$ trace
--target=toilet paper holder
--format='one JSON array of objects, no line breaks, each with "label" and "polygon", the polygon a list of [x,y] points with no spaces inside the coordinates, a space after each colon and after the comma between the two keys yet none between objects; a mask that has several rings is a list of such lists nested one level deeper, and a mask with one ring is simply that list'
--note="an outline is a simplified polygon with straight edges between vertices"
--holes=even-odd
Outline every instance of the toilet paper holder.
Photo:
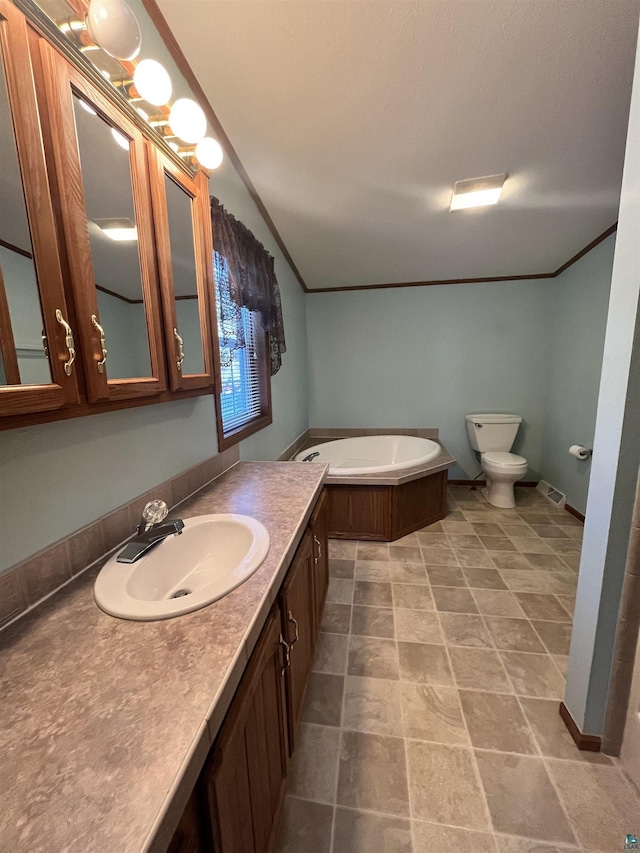
[{"label": "toilet paper holder", "polygon": [[576,458],[583,460],[585,460],[591,457],[593,452],[592,448],[587,448],[581,445],[571,445],[569,449],[569,453]]}]

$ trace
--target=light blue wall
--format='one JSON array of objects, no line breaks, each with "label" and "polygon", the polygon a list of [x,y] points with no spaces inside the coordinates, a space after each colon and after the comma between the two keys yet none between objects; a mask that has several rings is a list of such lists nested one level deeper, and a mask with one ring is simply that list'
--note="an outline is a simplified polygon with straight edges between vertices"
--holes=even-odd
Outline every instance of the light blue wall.
[{"label": "light blue wall", "polygon": [[598,393],[609,298],[615,239],[612,235],[556,279],[553,285],[553,298],[548,319],[548,366],[544,407],[545,412],[540,472],[546,480],[566,494],[568,504],[585,513],[592,460],[582,461],[567,454],[570,444],[581,444],[592,449],[595,428]]},{"label": "light blue wall", "polygon": [[480,470],[466,437],[465,414],[480,412],[515,412],[525,418],[514,449],[528,458],[531,473],[540,469],[545,385],[548,363],[545,342],[555,280],[518,281],[316,294],[307,296],[309,367],[310,425],[316,427],[439,427],[442,441],[458,460],[451,477],[474,477]]}]

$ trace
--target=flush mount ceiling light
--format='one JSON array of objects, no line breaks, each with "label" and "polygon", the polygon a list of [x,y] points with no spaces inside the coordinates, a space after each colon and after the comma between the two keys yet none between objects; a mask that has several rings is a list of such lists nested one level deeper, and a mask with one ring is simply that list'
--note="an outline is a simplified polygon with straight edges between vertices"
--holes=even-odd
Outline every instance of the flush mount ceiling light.
[{"label": "flush mount ceiling light", "polygon": [[168,73],[160,63],[152,59],[143,59],[136,67],[133,77],[135,87],[140,97],[155,106],[161,106],[169,101],[172,91],[172,84]]},{"label": "flush mount ceiling light", "polygon": [[450,205],[450,211],[472,208],[496,204],[499,199],[507,174],[499,174],[478,178],[459,181],[455,183]]},{"label": "flush mount ceiling light", "polygon": [[170,127],[174,134],[186,142],[194,144],[200,142],[205,135],[207,122],[204,112],[198,104],[189,98],[182,98],[175,101],[170,111],[169,120]]},{"label": "flush mount ceiling light", "polygon": [[103,231],[106,236],[115,241],[137,241],[137,229],[134,222],[127,218],[110,218],[108,219],[95,219],[94,223]]},{"label": "flush mount ceiling light", "polygon": [[123,61],[129,61],[133,59],[139,54],[141,46],[141,32],[139,23],[131,7],[123,0],[91,0],[86,20],[89,33],[94,42],[113,58]]},{"label": "flush mount ceiling light", "polygon": [[221,165],[223,158],[223,149],[218,141],[210,137],[206,137],[197,144],[195,151],[196,158],[203,167],[211,170],[216,169]]}]

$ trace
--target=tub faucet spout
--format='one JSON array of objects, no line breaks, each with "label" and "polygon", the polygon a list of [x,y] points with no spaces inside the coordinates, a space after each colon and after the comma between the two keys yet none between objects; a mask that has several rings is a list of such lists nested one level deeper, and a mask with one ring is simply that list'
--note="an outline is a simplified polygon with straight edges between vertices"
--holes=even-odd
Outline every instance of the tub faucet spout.
[{"label": "tub faucet spout", "polygon": [[309,456],[304,457],[302,461],[305,462],[311,462],[312,460],[320,455],[320,452],[314,452],[307,455]]}]

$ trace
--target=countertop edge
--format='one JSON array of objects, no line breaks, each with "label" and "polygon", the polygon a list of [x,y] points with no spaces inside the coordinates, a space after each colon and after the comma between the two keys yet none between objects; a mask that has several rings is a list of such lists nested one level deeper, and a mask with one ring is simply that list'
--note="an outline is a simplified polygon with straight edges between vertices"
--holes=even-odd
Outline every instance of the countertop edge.
[{"label": "countertop edge", "polygon": [[420,478],[427,474],[434,474],[447,469],[456,463],[455,457],[444,446],[438,441],[443,451],[433,460],[427,463],[401,471],[394,475],[390,473],[338,476],[326,475],[325,485],[357,485],[362,486],[375,485],[398,486]]}]

